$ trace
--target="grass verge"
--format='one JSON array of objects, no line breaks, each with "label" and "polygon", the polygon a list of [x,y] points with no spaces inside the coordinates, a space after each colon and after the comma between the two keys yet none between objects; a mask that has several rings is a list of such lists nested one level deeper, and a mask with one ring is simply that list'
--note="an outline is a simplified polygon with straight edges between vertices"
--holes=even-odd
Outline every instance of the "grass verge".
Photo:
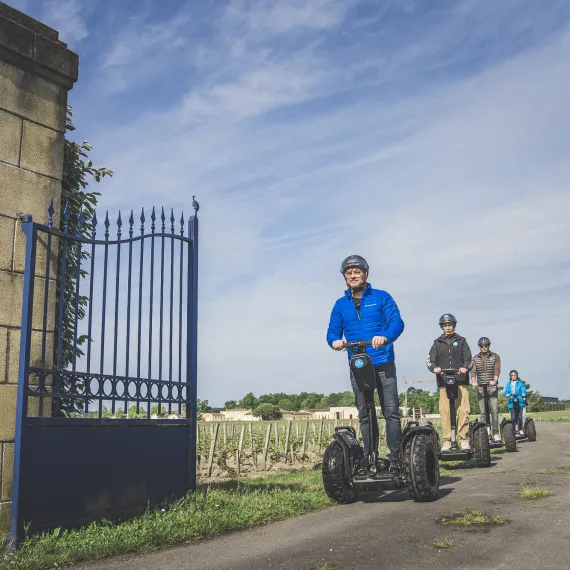
[{"label": "grass verge", "polygon": [[547,497],[552,495],[553,493],[545,489],[536,487],[523,487],[520,493],[520,498],[530,500],[535,500]]},{"label": "grass verge", "polygon": [[278,475],[261,479],[243,479],[212,484],[162,509],[150,510],[143,515],[115,524],[108,522],[93,523],[87,527],[78,530],[64,531],[59,530],[27,538],[13,554],[0,557],[0,569],[35,570],[66,566],[84,561],[96,561],[114,555],[133,553],[143,553],[174,545],[186,543],[226,531],[249,527],[300,515],[327,507],[333,504],[323,491],[320,471],[301,471],[295,473]]},{"label": "grass verge", "polygon": [[434,542],[433,545],[437,550],[449,549],[453,548],[455,545],[454,540],[449,538],[444,538]]},{"label": "grass verge", "polygon": [[444,514],[437,522],[442,525],[448,525],[460,527],[465,527],[470,526],[482,528],[505,524],[505,520],[495,515],[490,515],[479,509],[465,509],[467,510],[449,514]]}]

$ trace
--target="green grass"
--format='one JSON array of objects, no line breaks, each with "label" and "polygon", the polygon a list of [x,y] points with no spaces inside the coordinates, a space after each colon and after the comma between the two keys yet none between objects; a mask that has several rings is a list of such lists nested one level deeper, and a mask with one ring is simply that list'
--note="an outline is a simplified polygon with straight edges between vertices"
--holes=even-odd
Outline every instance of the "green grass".
[{"label": "green grass", "polygon": [[336,570],[336,567],[328,565],[326,562],[325,564],[317,567],[313,570]]},{"label": "green grass", "polygon": [[535,472],[535,474],[542,475],[553,475],[560,474],[560,471],[556,469],[540,469]]},{"label": "green grass", "polygon": [[434,547],[439,550],[446,549],[450,549],[454,547],[455,545],[454,540],[449,538],[445,538],[435,541],[433,544]]},{"label": "green grass", "polygon": [[547,497],[552,495],[553,493],[545,489],[540,488],[536,487],[523,487],[520,493],[520,498],[530,500],[535,500]]},{"label": "green grass", "polygon": [[141,516],[116,524],[108,522],[93,523],[87,527],[79,530],[53,532],[31,537],[22,543],[12,556],[0,557],[0,569],[36,570],[70,565],[83,561],[93,561],[120,554],[148,552],[169,546],[187,543],[197,539],[236,529],[249,527],[297,516],[333,505],[323,490],[320,471],[301,471],[295,473],[255,479],[242,479],[205,486],[181,500],[162,509],[151,510]]},{"label": "green grass", "polygon": [[490,515],[482,511],[482,510],[470,508],[459,512],[448,514],[444,514],[437,522],[443,525],[449,525],[461,527],[473,526],[482,528],[497,525],[501,525],[505,523],[505,520],[495,515]]}]

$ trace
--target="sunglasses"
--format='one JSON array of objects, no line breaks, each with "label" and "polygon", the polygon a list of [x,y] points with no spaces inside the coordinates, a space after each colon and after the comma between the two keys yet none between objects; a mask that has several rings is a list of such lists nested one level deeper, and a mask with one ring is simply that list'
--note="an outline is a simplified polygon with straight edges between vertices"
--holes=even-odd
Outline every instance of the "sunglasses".
[{"label": "sunglasses", "polygon": [[516,374],[512,374],[509,376],[514,377],[516,378],[518,376]]},{"label": "sunglasses", "polygon": [[489,348],[490,345],[488,344],[481,344],[481,346],[480,344],[481,348]]}]

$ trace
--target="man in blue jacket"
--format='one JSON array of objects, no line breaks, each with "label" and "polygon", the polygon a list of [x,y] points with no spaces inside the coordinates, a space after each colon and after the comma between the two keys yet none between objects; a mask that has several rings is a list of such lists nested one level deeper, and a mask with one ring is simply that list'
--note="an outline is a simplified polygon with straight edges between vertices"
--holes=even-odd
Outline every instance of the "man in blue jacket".
[{"label": "man in blue jacket", "polygon": [[[327,343],[335,350],[343,350],[343,337],[349,342],[370,340],[373,344],[366,349],[371,358],[376,372],[378,391],[382,413],[386,421],[386,435],[389,454],[391,472],[399,472],[398,459],[402,434],[399,410],[399,402],[393,344],[405,327],[398,308],[392,297],[385,291],[373,289],[367,281],[369,266],[365,259],[357,255],[351,255],[342,262],[341,271],[348,287],[343,297],[337,300],[332,310],[327,335]],[[351,383],[358,411],[360,427],[363,438],[365,457],[375,450],[371,450],[368,435],[368,424],[370,420],[365,403],[364,395],[357,387],[351,374]]]}]

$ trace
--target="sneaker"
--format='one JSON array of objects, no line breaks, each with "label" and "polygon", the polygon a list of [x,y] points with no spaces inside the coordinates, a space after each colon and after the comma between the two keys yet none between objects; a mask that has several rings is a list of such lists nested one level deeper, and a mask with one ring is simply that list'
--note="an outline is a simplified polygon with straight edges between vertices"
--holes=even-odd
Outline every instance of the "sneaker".
[{"label": "sneaker", "polygon": [[460,449],[464,451],[469,451],[470,449],[470,445],[468,441],[461,441],[460,444]]},{"label": "sneaker", "polygon": [[444,441],[442,446],[441,449],[443,451],[450,451],[451,449],[451,441]]},{"label": "sneaker", "polygon": [[390,462],[389,473],[394,474],[399,474],[400,472],[400,463],[399,458],[395,457],[396,458],[391,458]]},{"label": "sneaker", "polygon": [[524,430],[519,430],[519,435],[521,435],[521,436],[525,434]]},{"label": "sneaker", "polygon": [[498,435],[500,434],[495,433],[493,436],[493,441],[496,442],[500,442],[501,440],[500,436]]}]

